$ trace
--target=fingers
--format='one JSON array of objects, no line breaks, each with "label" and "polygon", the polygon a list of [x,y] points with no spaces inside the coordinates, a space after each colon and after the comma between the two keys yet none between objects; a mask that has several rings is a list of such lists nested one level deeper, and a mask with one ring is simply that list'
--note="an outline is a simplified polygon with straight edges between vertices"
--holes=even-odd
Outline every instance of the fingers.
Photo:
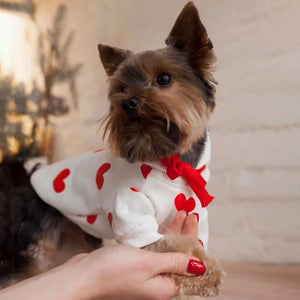
[{"label": "fingers", "polygon": [[157,253],[157,273],[171,273],[175,274],[188,276],[197,275],[203,275],[206,269],[203,263],[198,260],[198,259],[187,254],[181,253],[177,253]]},{"label": "fingers", "polygon": [[177,212],[171,224],[162,231],[162,234],[166,235],[172,233],[181,233],[185,222],[186,216],[186,212],[182,210],[178,212]]},{"label": "fingers", "polygon": [[199,215],[195,213],[187,215],[185,211],[181,211],[177,212],[171,224],[162,231],[161,233],[165,235],[173,233],[178,233],[187,234],[192,236],[197,237],[198,233],[198,221]]},{"label": "fingers", "polygon": [[182,232],[180,233],[190,235],[196,237],[198,236],[198,218],[196,214],[189,214],[185,219],[184,226],[183,224]]},{"label": "fingers", "polygon": [[152,300],[158,299],[160,300],[164,299],[168,299],[168,300],[178,295],[179,288],[177,287],[175,283],[169,276],[165,275],[157,275],[148,280],[146,287],[148,290]]}]

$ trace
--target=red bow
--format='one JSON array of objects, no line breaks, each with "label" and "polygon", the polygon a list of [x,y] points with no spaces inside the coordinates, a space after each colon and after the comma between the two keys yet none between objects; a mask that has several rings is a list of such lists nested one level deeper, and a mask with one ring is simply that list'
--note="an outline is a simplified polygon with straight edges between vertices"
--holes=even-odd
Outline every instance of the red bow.
[{"label": "red bow", "polygon": [[213,196],[209,195],[205,188],[207,182],[204,179],[200,173],[205,169],[205,165],[199,169],[193,169],[189,163],[184,163],[179,157],[176,153],[175,155],[162,159],[161,160],[161,165],[166,167],[167,175],[172,181],[180,176],[182,176],[197,196],[201,203],[202,207],[206,207],[214,198]]}]

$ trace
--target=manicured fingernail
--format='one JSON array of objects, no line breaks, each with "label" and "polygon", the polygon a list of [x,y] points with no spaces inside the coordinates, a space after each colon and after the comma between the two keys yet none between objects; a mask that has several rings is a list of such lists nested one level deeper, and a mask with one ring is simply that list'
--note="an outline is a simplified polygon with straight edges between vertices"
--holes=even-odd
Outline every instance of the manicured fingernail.
[{"label": "manicured fingernail", "polygon": [[196,260],[190,260],[188,264],[187,272],[198,275],[203,275],[206,270],[206,269],[205,265],[201,262]]},{"label": "manicured fingernail", "polygon": [[204,245],[201,239],[198,239],[202,246],[203,248],[204,246]]},{"label": "manicured fingernail", "polygon": [[199,222],[199,214],[198,213],[194,213],[192,214],[196,215],[197,219],[197,222]]}]

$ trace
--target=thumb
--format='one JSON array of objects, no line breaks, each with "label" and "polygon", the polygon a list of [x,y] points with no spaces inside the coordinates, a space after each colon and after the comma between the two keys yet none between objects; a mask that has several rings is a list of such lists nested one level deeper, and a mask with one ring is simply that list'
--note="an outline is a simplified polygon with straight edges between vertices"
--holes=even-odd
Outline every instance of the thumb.
[{"label": "thumb", "polygon": [[206,269],[204,264],[194,257],[187,254],[181,253],[172,252],[170,253],[157,253],[158,259],[156,266],[157,266],[157,273],[171,273],[181,275],[191,276],[196,275],[203,275]]}]

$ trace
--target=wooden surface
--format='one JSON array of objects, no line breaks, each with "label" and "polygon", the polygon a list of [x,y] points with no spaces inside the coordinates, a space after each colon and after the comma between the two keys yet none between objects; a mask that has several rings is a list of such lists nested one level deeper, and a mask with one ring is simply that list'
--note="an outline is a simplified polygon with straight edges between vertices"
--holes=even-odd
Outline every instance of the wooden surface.
[{"label": "wooden surface", "polygon": [[223,286],[220,295],[213,299],[222,300],[300,300],[300,265],[264,265],[244,263],[222,263],[223,267],[227,274],[225,277]]}]

